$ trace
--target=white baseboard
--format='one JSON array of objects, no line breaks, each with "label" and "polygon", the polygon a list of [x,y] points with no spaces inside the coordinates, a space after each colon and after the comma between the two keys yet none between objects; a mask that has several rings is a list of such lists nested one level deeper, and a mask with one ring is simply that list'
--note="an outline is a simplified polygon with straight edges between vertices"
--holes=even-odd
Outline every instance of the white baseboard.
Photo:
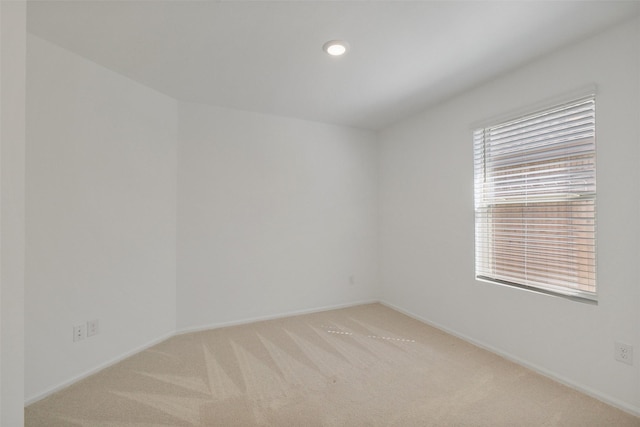
[{"label": "white baseboard", "polygon": [[26,398],[24,403],[25,407],[29,405],[45,398],[52,394],[65,388],[94,374],[119,362],[135,354],[145,350],[175,335],[175,332],[168,332],[153,340],[145,344],[128,351],[110,360],[84,372],[69,379],[55,386],[33,396]]},{"label": "white baseboard", "polygon": [[430,320],[383,300],[372,299],[342,304],[312,308],[239,320],[180,329],[163,335],[141,346],[135,348],[98,366],[25,400],[25,406],[40,400],[83,379],[119,362],[139,352],[147,349],[175,335],[239,325],[300,315],[309,314],[374,303],[379,303],[419,321],[507,359],[553,380],[636,416],[640,416],[640,408],[621,401],[613,397],[571,380],[563,376],[520,358],[502,350],[450,329]]},{"label": "white baseboard", "polygon": [[207,330],[253,323],[262,321],[271,320],[295,316],[315,313],[339,309],[362,305],[376,303],[380,302],[376,299],[374,300],[364,300],[348,303],[298,310],[281,313],[277,314],[261,316],[232,321],[223,322],[194,327],[181,328],[177,330],[176,334],[182,334]]},{"label": "white baseboard", "polygon": [[622,410],[635,416],[640,416],[640,408],[600,392],[582,384],[576,382],[554,372],[515,356],[509,353],[497,348],[450,329],[430,320],[383,300],[380,300],[379,303],[387,307],[404,314],[412,318],[472,344],[486,350],[498,355],[508,360],[531,370],[555,381],[603,402]]}]

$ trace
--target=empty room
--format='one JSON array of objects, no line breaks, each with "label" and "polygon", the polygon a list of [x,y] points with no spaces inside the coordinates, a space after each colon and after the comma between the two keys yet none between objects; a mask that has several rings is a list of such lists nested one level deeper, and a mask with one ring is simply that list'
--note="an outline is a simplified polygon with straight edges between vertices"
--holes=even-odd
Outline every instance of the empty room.
[{"label": "empty room", "polygon": [[640,1],[0,1],[1,90],[0,195],[0,426],[640,426]]}]

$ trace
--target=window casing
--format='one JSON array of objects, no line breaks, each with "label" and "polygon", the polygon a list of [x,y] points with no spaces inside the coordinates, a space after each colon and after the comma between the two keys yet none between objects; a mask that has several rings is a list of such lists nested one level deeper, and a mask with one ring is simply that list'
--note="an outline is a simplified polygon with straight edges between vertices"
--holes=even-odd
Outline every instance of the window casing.
[{"label": "window casing", "polygon": [[475,212],[476,279],[531,289],[543,292],[596,301],[596,249],[595,98],[590,96],[513,120],[474,131]]}]

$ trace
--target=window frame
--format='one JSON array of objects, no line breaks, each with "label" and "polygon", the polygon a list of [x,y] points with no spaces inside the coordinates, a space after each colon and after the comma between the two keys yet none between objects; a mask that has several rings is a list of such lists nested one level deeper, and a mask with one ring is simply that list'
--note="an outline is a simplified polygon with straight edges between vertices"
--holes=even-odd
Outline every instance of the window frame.
[{"label": "window frame", "polygon": [[[473,132],[474,154],[475,262],[475,278],[479,281],[509,286],[546,294],[597,304],[598,295],[597,278],[597,232],[596,223],[597,201],[595,188],[596,180],[596,116],[595,109],[596,101],[595,92],[576,97],[525,113],[510,119],[494,120],[492,124],[476,126]],[[512,190],[508,187],[494,187],[487,183],[487,168],[495,167],[485,157],[485,151],[492,148],[488,135],[490,131],[514,124],[525,123],[538,118],[543,118],[542,124],[551,123],[543,120],[547,116],[553,117],[554,112],[565,111],[582,103],[591,103],[591,134],[584,139],[593,147],[585,151],[589,157],[590,165],[588,169],[593,179],[593,190],[586,195],[568,193],[556,197],[555,204],[566,210],[563,217],[559,218],[559,229],[564,226],[568,228],[575,215],[572,209],[584,202],[592,205],[589,220],[584,228],[589,240],[589,258],[581,257],[585,254],[577,248],[575,243],[567,249],[567,260],[574,256],[576,260],[563,262],[569,266],[572,261],[576,267],[576,282],[568,286],[560,286],[556,284],[546,284],[526,279],[530,274],[526,261],[520,262],[523,266],[514,276],[524,276],[515,280],[505,280],[498,271],[502,267],[495,267],[495,263],[509,264],[513,271],[516,261],[509,260],[513,255],[496,257],[495,252],[501,252],[495,249],[499,244],[495,236],[495,224],[501,225],[500,220],[491,219],[488,212],[498,207],[504,210],[506,205],[510,205],[512,209],[533,210],[540,209],[537,214],[523,213],[522,230],[533,227],[532,223],[544,217],[545,210],[539,208],[549,200],[531,198],[521,202],[510,200],[498,203],[494,192],[490,203],[487,194],[496,190]],[[525,237],[517,241],[516,254],[526,260],[529,245],[532,243]],[[512,169],[525,169],[534,170],[537,165],[530,160],[520,162],[513,161]],[[554,161],[549,154],[540,165],[542,170]],[[525,148],[520,151],[526,159],[532,149],[524,144]],[[482,159],[479,162],[479,148],[478,137],[481,141]],[[558,276],[566,275],[569,268],[565,266]],[[550,260],[553,255],[543,254],[540,259]],[[525,195],[530,184],[521,184]],[[556,249],[549,243],[545,243],[545,249]],[[582,279],[579,274],[588,274],[590,278]],[[495,174],[500,169],[491,169],[491,174]],[[494,269],[492,274],[487,274],[487,269]],[[581,264],[586,258],[586,268]],[[592,284],[593,290],[585,290]],[[520,233],[527,236],[527,231]],[[538,266],[543,264],[538,260]],[[543,179],[546,175],[541,172]],[[514,250],[512,245],[509,250]],[[580,280],[586,281],[581,284]]]}]

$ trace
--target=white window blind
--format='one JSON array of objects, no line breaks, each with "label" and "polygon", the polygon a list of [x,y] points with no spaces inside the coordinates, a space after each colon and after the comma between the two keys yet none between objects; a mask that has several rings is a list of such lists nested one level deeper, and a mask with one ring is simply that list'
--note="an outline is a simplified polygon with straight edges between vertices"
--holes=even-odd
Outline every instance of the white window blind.
[{"label": "white window blind", "polygon": [[476,275],[478,279],[592,300],[596,300],[596,248],[595,99],[591,96],[514,120],[474,131]]}]

